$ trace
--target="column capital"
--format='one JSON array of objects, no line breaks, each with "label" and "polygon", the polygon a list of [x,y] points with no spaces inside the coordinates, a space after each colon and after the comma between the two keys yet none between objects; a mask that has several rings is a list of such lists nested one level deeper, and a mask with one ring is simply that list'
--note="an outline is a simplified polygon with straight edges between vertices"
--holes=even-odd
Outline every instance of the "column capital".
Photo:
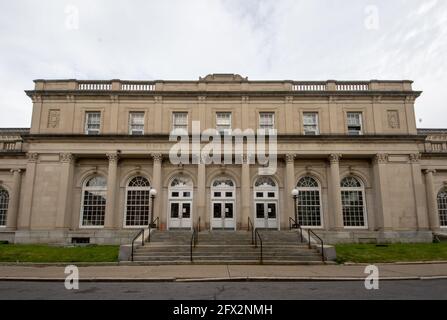
[{"label": "column capital", "polygon": [[383,164],[388,163],[389,159],[389,155],[385,153],[379,153],[375,155],[374,159],[376,163]]},{"label": "column capital", "polygon": [[154,162],[161,162],[163,158],[162,154],[160,153],[152,153],[151,155],[153,159]]},{"label": "column capital", "polygon": [[116,153],[107,153],[106,155],[110,163],[111,162],[118,162],[119,158],[119,155]]},{"label": "column capital", "polygon": [[11,169],[10,172],[11,173],[13,174],[16,173],[20,174],[22,171],[22,169]]},{"label": "column capital", "polygon": [[421,159],[421,155],[419,153],[409,154],[409,159],[410,163],[419,163]]},{"label": "column capital", "polygon": [[75,159],[74,155],[71,153],[60,153],[60,162],[65,163],[69,163]]},{"label": "column capital", "polygon": [[434,169],[426,169],[425,171],[424,169],[424,174],[428,175],[429,174],[436,174],[436,170]]},{"label": "column capital", "polygon": [[342,155],[341,154],[337,154],[333,153],[335,154],[330,154],[328,158],[331,164],[332,163],[339,163],[339,161],[342,157]]},{"label": "column capital", "polygon": [[33,163],[37,162],[38,158],[39,158],[39,154],[38,153],[34,153],[32,152],[27,154],[28,162],[32,162]]},{"label": "column capital", "polygon": [[285,158],[287,163],[290,163],[294,161],[296,157],[296,154],[286,154]]}]

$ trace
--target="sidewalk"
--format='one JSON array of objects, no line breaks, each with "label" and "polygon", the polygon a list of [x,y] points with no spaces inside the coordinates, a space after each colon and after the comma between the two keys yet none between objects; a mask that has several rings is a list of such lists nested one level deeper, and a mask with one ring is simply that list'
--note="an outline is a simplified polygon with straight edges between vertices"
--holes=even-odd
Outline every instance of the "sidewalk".
[{"label": "sidewalk", "polygon": [[[313,265],[291,266],[233,265],[168,265],[164,266],[79,266],[80,281],[219,281],[243,281],[247,280],[256,281],[264,280],[269,281],[324,281],[363,280],[367,276],[364,272],[366,265]],[[378,266],[381,280],[419,280],[441,278],[447,278],[447,263],[429,263],[425,264],[375,264]],[[0,266],[0,281],[63,281],[66,275],[64,273],[65,268],[61,266],[14,266]]]}]

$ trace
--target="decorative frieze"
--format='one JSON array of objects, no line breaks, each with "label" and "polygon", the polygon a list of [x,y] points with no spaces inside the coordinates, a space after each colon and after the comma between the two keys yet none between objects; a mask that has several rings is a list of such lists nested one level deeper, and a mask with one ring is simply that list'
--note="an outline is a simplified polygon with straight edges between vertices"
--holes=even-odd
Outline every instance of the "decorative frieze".
[{"label": "decorative frieze", "polygon": [[409,159],[410,163],[419,163],[421,158],[421,155],[418,153],[414,154],[410,154],[409,156]]},{"label": "decorative frieze", "polygon": [[330,153],[329,158],[330,163],[339,163],[340,160],[342,156],[341,154],[331,154]]},{"label": "decorative frieze", "polygon": [[397,110],[388,110],[387,113],[388,124],[389,128],[394,129],[399,129],[400,127],[400,125],[399,114]]},{"label": "decorative frieze", "polygon": [[383,164],[385,164],[389,162],[389,155],[384,153],[379,153],[375,155],[375,159],[376,163]]},{"label": "decorative frieze", "polygon": [[38,161],[39,155],[38,153],[29,153],[27,154],[28,162],[34,162],[34,163]]},{"label": "decorative frieze", "polygon": [[60,162],[65,163],[69,163],[74,160],[74,155],[70,153],[61,153],[60,156]]},{"label": "decorative frieze", "polygon": [[48,119],[47,128],[56,129],[54,128],[59,128],[60,120],[60,109],[50,109],[48,115]]}]

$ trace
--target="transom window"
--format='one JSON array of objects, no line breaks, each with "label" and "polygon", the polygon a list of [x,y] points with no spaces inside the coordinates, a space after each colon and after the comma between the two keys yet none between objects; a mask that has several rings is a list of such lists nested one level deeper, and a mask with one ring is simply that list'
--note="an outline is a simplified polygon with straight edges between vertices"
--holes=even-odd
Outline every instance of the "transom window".
[{"label": "transom window", "polygon": [[144,116],[145,116],[144,112],[130,112],[129,115],[129,134],[134,135],[143,135],[144,133]]},{"label": "transom window", "polygon": [[188,113],[186,112],[174,112],[173,115],[173,122],[172,129],[175,130],[182,130],[187,131],[188,129]]},{"label": "transom window", "polygon": [[443,227],[447,227],[447,188],[444,188],[438,193],[437,198],[438,207],[440,222],[440,226]]},{"label": "transom window", "polygon": [[318,121],[318,113],[316,112],[307,112],[303,113],[303,122],[304,134],[307,135],[317,135],[319,134]]},{"label": "transom window", "polygon": [[107,183],[106,179],[101,176],[95,176],[87,181],[83,187],[81,213],[82,211],[81,227],[100,227],[104,226],[105,213],[106,205]]},{"label": "transom window", "polygon": [[85,134],[90,135],[98,135],[100,134],[101,120],[101,112],[98,112],[94,111],[96,112],[86,112],[85,127]]},{"label": "transom window", "polygon": [[192,198],[193,187],[193,183],[191,179],[188,177],[175,177],[171,182],[169,186],[169,194],[170,198],[175,199],[187,199]]},{"label": "transom window", "polygon": [[341,194],[344,226],[348,228],[363,228],[367,226],[366,221],[366,215],[364,195],[364,188],[361,182],[356,178],[351,176],[344,178],[341,182]]},{"label": "transom window", "polygon": [[2,227],[6,226],[7,219],[7,215],[9,203],[9,194],[5,189],[1,188],[0,189],[0,227]]},{"label": "transom window", "polygon": [[216,129],[220,134],[230,133],[232,128],[232,117],[231,112],[217,112],[216,115]]},{"label": "transom window", "polygon": [[225,177],[222,177],[215,179],[212,184],[211,193],[213,198],[217,199],[226,198],[226,199],[235,197],[235,185],[232,179]]},{"label": "transom window", "polygon": [[273,199],[277,198],[277,192],[278,194],[277,185],[275,182],[272,177],[266,176],[260,176],[255,182],[254,194],[256,199]]},{"label": "transom window", "polygon": [[273,112],[260,112],[259,115],[259,128],[265,130],[274,129],[275,123],[275,117]]},{"label": "transom window", "polygon": [[125,225],[135,227],[149,226],[150,206],[150,189],[151,189],[149,181],[144,177],[138,176],[131,179],[127,187],[126,200],[126,216]]},{"label": "transom window", "polygon": [[299,180],[297,184],[298,196],[297,202],[298,218],[298,222],[301,226],[310,227],[322,227],[321,210],[321,201],[320,188],[318,182],[314,178],[309,176],[305,176]]},{"label": "transom window", "polygon": [[360,112],[348,112],[347,115],[347,124],[348,134],[351,135],[361,135],[362,133],[362,113]]}]

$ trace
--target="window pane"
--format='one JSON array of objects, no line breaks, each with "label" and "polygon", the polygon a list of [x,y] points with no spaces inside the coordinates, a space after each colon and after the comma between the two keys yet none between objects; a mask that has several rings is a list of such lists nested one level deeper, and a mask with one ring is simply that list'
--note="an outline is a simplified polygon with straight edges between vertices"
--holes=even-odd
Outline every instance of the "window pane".
[{"label": "window pane", "polygon": [[0,226],[6,226],[7,219],[7,215],[9,202],[9,195],[7,191],[3,189],[0,189]]},{"label": "window pane", "polygon": [[101,113],[99,112],[86,112],[86,123],[85,128],[86,134],[99,134],[101,119]]},{"label": "window pane", "polygon": [[274,113],[270,113],[262,112],[258,115],[260,115],[260,122],[259,120],[260,125],[260,129],[274,129]]},{"label": "window pane", "polygon": [[131,112],[130,115],[129,123],[130,129],[129,127],[130,134],[144,134],[144,112]]}]

